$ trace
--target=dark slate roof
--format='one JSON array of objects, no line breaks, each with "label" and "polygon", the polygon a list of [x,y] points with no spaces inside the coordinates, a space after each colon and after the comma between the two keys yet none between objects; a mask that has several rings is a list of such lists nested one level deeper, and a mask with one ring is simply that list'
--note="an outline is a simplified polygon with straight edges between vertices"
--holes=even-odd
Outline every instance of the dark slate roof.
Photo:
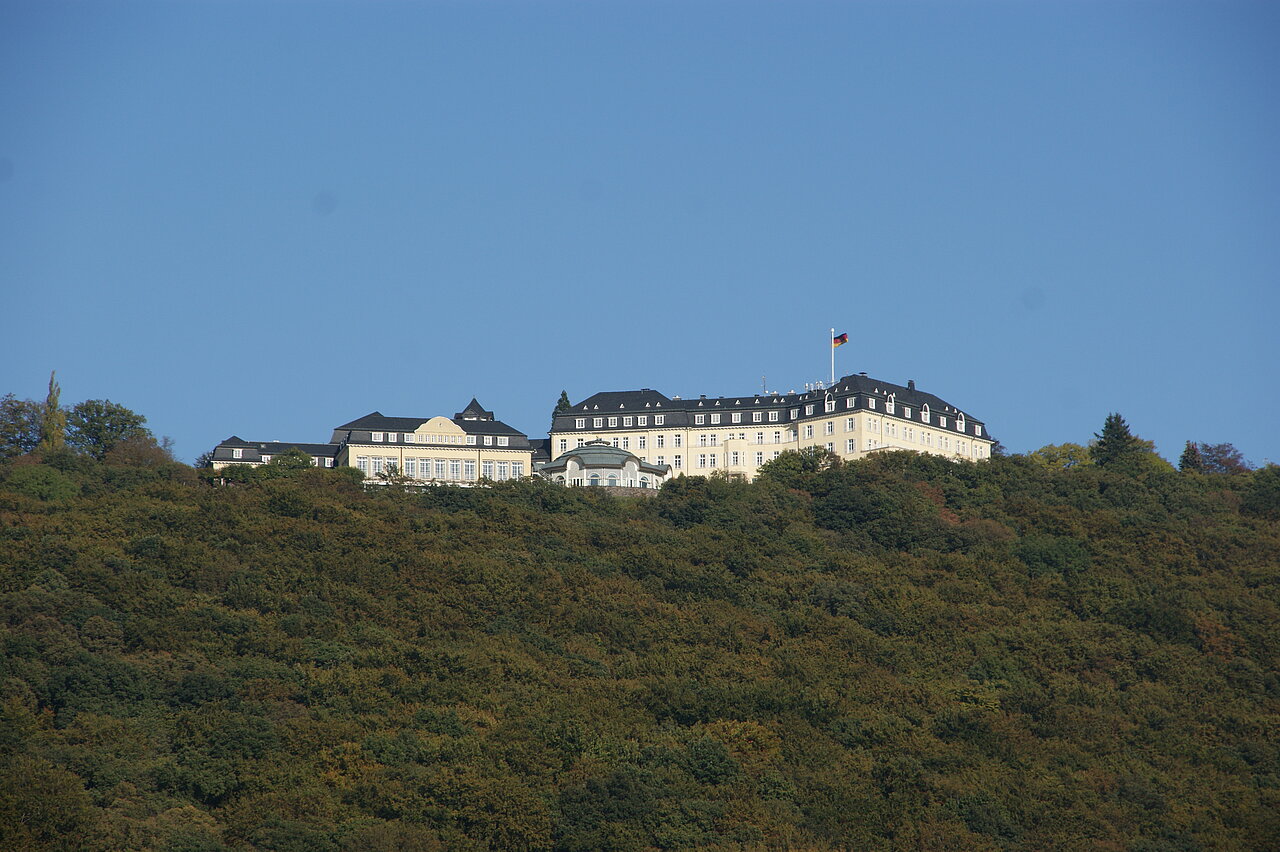
[{"label": "dark slate roof", "polygon": [[464,419],[471,420],[494,420],[494,412],[485,410],[477,400],[474,396],[465,409],[461,412],[455,413],[454,418],[455,421]]},{"label": "dark slate roof", "polygon": [[661,393],[647,388],[636,391],[622,391],[602,392],[595,394],[573,407],[571,412],[562,412],[566,414],[576,414],[580,416],[584,413],[615,413],[619,411],[630,413],[645,413],[657,409],[663,409],[671,406],[673,401]]},{"label": "dark slate roof", "polygon": [[[803,406],[824,402],[828,392],[840,400],[852,396],[886,399],[892,393],[897,404],[912,408],[911,421],[920,421],[920,408],[927,403],[933,416],[945,415],[951,418],[962,413],[967,424],[983,425],[983,440],[994,440],[985,427],[985,422],[950,404],[933,394],[917,390],[910,381],[906,386],[872,378],[860,373],[843,377],[829,388],[782,394],[773,393],[736,397],[671,398],[650,389],[598,393],[574,405],[571,410],[554,415],[552,432],[575,431],[574,418],[661,413],[668,415],[666,427],[679,427],[693,424],[692,414],[753,410],[780,410],[780,418],[772,424],[789,423],[827,416],[823,408],[817,407],[812,415],[803,414]],[[751,423],[745,421],[739,425],[721,421],[717,426],[766,427],[771,423]],[[613,427],[600,427],[620,430],[633,429],[620,423]],[[791,417],[790,409],[802,409],[797,417]],[[850,410],[841,405],[837,410],[842,413]]]},{"label": "dark slate roof", "polygon": [[369,414],[337,427],[338,430],[414,432],[421,424],[432,418],[394,417],[383,416],[378,410]]},{"label": "dark slate roof", "polygon": [[529,439],[529,444],[533,451],[533,463],[545,462],[550,460],[551,442],[550,438],[540,438],[536,439]]},{"label": "dark slate roof", "polygon": [[340,445],[333,443],[265,442],[246,441],[234,435],[215,446],[214,458],[220,461],[231,458],[230,452],[223,454],[219,450],[246,449],[251,451],[251,455],[244,460],[255,460],[262,455],[279,455],[295,447],[313,457],[323,457],[336,458]]}]

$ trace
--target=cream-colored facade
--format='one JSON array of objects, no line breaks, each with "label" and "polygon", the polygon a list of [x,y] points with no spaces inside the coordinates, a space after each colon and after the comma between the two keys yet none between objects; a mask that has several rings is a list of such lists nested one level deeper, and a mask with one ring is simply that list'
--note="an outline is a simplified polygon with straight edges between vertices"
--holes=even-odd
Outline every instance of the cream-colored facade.
[{"label": "cream-colored facade", "polygon": [[647,462],[672,465],[674,475],[706,475],[720,470],[753,479],[761,466],[785,451],[824,447],[844,459],[858,459],[871,453],[898,449],[929,453],[959,460],[989,459],[994,441],[986,434],[984,425],[935,397],[917,392],[912,384],[905,388],[860,377],[846,377],[829,389],[749,397],[687,400],[669,399],[650,391],[599,394],[554,417],[550,449],[554,456],[593,440],[602,440],[632,452]]},{"label": "cream-colored facade", "polygon": [[338,455],[338,464],[359,468],[369,479],[377,479],[395,472],[421,483],[473,484],[481,479],[496,481],[523,477],[532,473],[532,448],[511,446],[511,436],[470,434],[449,418],[438,416],[420,424],[413,432],[370,431],[368,439],[359,438],[346,441]]}]

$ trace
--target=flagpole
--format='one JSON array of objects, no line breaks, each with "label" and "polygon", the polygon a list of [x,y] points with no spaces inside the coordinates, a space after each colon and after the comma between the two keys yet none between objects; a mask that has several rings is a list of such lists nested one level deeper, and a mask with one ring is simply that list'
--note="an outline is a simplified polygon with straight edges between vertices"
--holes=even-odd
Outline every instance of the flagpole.
[{"label": "flagpole", "polygon": [[834,328],[832,328],[830,332],[831,342],[831,350],[830,354],[831,360],[831,386],[834,386],[834,354],[835,348],[834,337]]}]

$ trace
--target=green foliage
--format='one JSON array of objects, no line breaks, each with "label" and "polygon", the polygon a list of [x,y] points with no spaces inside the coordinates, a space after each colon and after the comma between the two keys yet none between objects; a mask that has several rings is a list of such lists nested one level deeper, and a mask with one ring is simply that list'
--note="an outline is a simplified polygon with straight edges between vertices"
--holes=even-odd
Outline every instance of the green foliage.
[{"label": "green foliage", "polygon": [[42,464],[17,467],[8,472],[4,480],[4,487],[13,492],[46,501],[57,501],[69,499],[79,493],[80,489],[75,480],[52,466]]},{"label": "green foliage", "polygon": [[799,451],[788,450],[781,453],[778,457],[767,462],[759,468],[758,474],[760,478],[778,483],[789,488],[804,488],[816,473],[841,465],[841,459],[835,454],[821,447],[809,447]]},{"label": "green foliage", "polygon": [[98,460],[104,459],[110,450],[122,441],[133,438],[150,437],[150,432],[145,427],[145,417],[109,400],[85,400],[72,408],[67,418],[68,444]]},{"label": "green foliage", "polygon": [[565,390],[562,390],[554,410],[554,414],[559,414],[570,411],[572,408],[572,404]]},{"label": "green foliage", "polygon": [[0,397],[0,461],[33,452],[41,441],[41,405],[31,400],[20,400],[10,393]]},{"label": "green foliage", "polygon": [[1064,443],[1057,445],[1047,445],[1028,454],[1028,458],[1032,461],[1047,468],[1063,470],[1093,464],[1093,460],[1089,448],[1075,443]]},{"label": "green foliage", "polygon": [[[120,464],[122,440],[100,460],[67,449],[0,465],[0,849],[146,850],[1051,849],[1264,849],[1280,832],[1277,647],[1280,621],[1273,574],[1280,557],[1280,468],[1229,476],[1179,475],[1140,465],[1060,464],[1018,455],[976,464],[896,451],[841,465],[797,455],[752,484],[728,477],[677,477],[650,500],[529,480],[482,488],[364,489],[358,471],[314,469],[302,458],[200,474],[170,462]],[[50,473],[79,496],[41,497]]]},{"label": "green foliage", "polygon": [[40,417],[40,432],[39,449],[45,452],[60,450],[65,443],[66,413],[60,403],[60,387],[55,380],[55,373],[51,373],[46,401],[42,407]]}]

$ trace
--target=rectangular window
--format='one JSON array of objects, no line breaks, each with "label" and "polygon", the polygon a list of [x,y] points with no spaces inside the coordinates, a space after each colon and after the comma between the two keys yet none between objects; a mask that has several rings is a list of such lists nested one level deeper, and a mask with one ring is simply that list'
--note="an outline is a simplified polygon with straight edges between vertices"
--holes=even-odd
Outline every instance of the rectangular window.
[{"label": "rectangular window", "polygon": [[567,439],[560,439],[558,444],[560,453],[563,453],[567,451]]},{"label": "rectangular window", "polygon": [[647,437],[642,435],[638,437],[638,447],[641,451],[647,449]]},{"label": "rectangular window", "polygon": [[834,411],[836,407],[836,401],[832,398],[828,398],[825,402],[825,412],[829,413]]},{"label": "rectangular window", "polygon": [[648,425],[648,416],[644,415],[641,415],[636,417],[637,426],[644,427]]},{"label": "rectangular window", "polygon": [[673,456],[673,468],[678,469],[682,469],[682,457],[679,453]]},{"label": "rectangular window", "polygon": [[581,429],[585,428],[586,422],[585,418],[575,418],[575,429]]},{"label": "rectangular window", "polygon": [[931,418],[930,412],[922,409],[921,414],[921,420],[925,423],[929,423]]},{"label": "rectangular window", "polygon": [[711,446],[718,446],[718,435],[713,433],[709,436],[710,440],[709,442]]},{"label": "rectangular window", "polygon": [[780,455],[780,451],[774,451],[772,455],[772,459],[777,459]]},{"label": "rectangular window", "polygon": [[521,462],[511,462],[511,474],[512,478],[522,478],[524,475],[524,464]]},{"label": "rectangular window", "polygon": [[831,442],[827,442],[825,447],[828,452],[834,452],[834,444]]},{"label": "rectangular window", "polygon": [[435,478],[441,480],[446,479],[447,473],[447,460],[441,459],[435,460]]},{"label": "rectangular window", "polygon": [[740,412],[735,412],[731,415],[731,419],[733,423],[742,423],[742,416]]},{"label": "rectangular window", "polygon": [[776,444],[781,443],[781,432],[776,430],[773,434],[773,443]]},{"label": "rectangular window", "polygon": [[608,417],[608,427],[617,427],[618,423],[618,417]]},{"label": "rectangular window", "polygon": [[659,426],[664,425],[665,421],[665,415],[654,415],[654,425]]},{"label": "rectangular window", "polygon": [[482,477],[488,480],[494,480],[494,462],[490,461],[482,461],[481,470]]},{"label": "rectangular window", "polygon": [[707,458],[706,454],[699,454],[698,456],[697,467],[701,468],[705,468],[707,465]]},{"label": "rectangular window", "polygon": [[497,476],[498,480],[503,481],[507,480],[509,477],[509,462],[497,462]]},{"label": "rectangular window", "polygon": [[707,446],[707,434],[700,434],[698,437],[698,446],[703,447]]},{"label": "rectangular window", "polygon": [[874,410],[876,407],[876,400],[873,398],[868,398],[868,408]]},{"label": "rectangular window", "polygon": [[947,425],[947,417],[944,415],[939,415],[939,425],[945,428]]},{"label": "rectangular window", "polygon": [[330,458],[325,458],[325,467],[330,468],[333,466],[334,459]]},{"label": "rectangular window", "polygon": [[621,438],[621,449],[629,449],[629,436],[625,436]]},{"label": "rectangular window", "polygon": [[755,452],[755,465],[758,467],[764,463],[764,452]]},{"label": "rectangular window", "polygon": [[263,454],[259,457],[263,463],[270,463],[272,456],[268,454]]},{"label": "rectangular window", "polygon": [[804,426],[804,436],[807,440],[814,437],[814,429],[812,424]]},{"label": "rectangular window", "polygon": [[895,414],[896,404],[893,400],[886,401],[885,409],[886,413],[891,415]]},{"label": "rectangular window", "polygon": [[715,454],[711,454],[708,459],[709,467],[715,468],[717,465],[718,456]]},{"label": "rectangular window", "polygon": [[602,428],[604,423],[603,418],[599,417],[594,417],[592,423],[593,421],[593,428]]},{"label": "rectangular window", "polygon": [[665,456],[661,455],[656,456],[656,464],[660,466],[665,464]]},{"label": "rectangular window", "polygon": [[856,439],[846,439],[846,453],[851,453],[855,451],[856,447]]},{"label": "rectangular window", "polygon": [[705,414],[695,414],[695,425],[705,425]]},{"label": "rectangular window", "polygon": [[416,443],[416,435],[413,433],[404,433],[403,438],[404,442],[409,443]]},{"label": "rectangular window", "polygon": [[909,418],[911,417],[911,413],[912,409],[908,406],[904,406],[904,417]]},{"label": "rectangular window", "polygon": [[506,436],[498,436],[498,446],[509,446],[509,438]]},{"label": "rectangular window", "polygon": [[625,416],[622,418],[623,426],[626,427],[631,427],[633,424],[633,417],[629,416]]},{"label": "rectangular window", "polygon": [[776,411],[768,411],[768,418],[769,422],[778,422],[780,412],[775,410]]},{"label": "rectangular window", "polygon": [[721,415],[718,413],[714,413],[709,417],[711,417],[710,422],[713,424],[719,424],[721,421]]},{"label": "rectangular window", "polygon": [[834,422],[829,421],[824,424],[824,435],[830,435],[834,434]]},{"label": "rectangular window", "polygon": [[799,414],[799,409],[790,409],[790,418],[793,420],[797,419]]},{"label": "rectangular window", "polygon": [[486,435],[484,438],[484,446],[493,446],[493,436]]},{"label": "rectangular window", "polygon": [[846,400],[846,409],[852,409],[855,407],[855,403],[856,397],[847,397]]},{"label": "rectangular window", "polygon": [[404,463],[404,472],[406,476],[416,478],[417,474],[417,466],[416,459],[412,458],[407,458]]},{"label": "rectangular window", "polygon": [[579,438],[576,443],[575,447],[580,447],[584,445],[585,443],[585,439]]},{"label": "rectangular window", "polygon": [[616,436],[611,439],[611,444],[614,448],[619,447],[619,440]]},{"label": "rectangular window", "polygon": [[752,423],[758,423],[762,422],[763,416],[763,412],[757,411],[752,413]]},{"label": "rectangular window", "polygon": [[739,466],[740,462],[740,456],[739,452],[735,451],[730,453],[730,462],[729,462],[731,466]]},{"label": "rectangular window", "polygon": [[764,432],[756,432],[755,435],[755,444],[764,444]]},{"label": "rectangular window", "polygon": [[477,436],[473,435],[466,435],[466,445],[477,445]]},{"label": "rectangular window", "polygon": [[243,458],[243,449],[239,448],[232,449],[232,457],[235,459],[239,459]]},{"label": "rectangular window", "polygon": [[373,468],[372,473],[377,474],[382,473],[384,469],[384,459],[380,457],[372,457],[372,464]]},{"label": "rectangular window", "polygon": [[449,478],[456,481],[461,479],[462,473],[462,467],[461,460],[449,460]]},{"label": "rectangular window", "polygon": [[677,433],[673,435],[673,445],[676,449],[682,447],[683,437],[681,434]]},{"label": "rectangular window", "polygon": [[664,448],[665,444],[665,437],[662,433],[655,436],[655,444],[656,448],[660,449]]},{"label": "rectangular window", "polygon": [[974,429],[974,433],[977,437],[982,435],[982,428],[980,424],[975,424]]},{"label": "rectangular window", "polygon": [[364,456],[357,456],[357,468],[366,475],[369,475],[370,469],[369,458]]},{"label": "rectangular window", "polygon": [[805,406],[805,415],[812,415],[814,411],[814,407],[811,403]]},{"label": "rectangular window", "polygon": [[383,442],[383,432],[371,432],[371,441],[376,442]]},{"label": "rectangular window", "polygon": [[476,478],[476,462],[473,460],[466,460],[464,463],[464,478],[469,481],[474,481]]}]

